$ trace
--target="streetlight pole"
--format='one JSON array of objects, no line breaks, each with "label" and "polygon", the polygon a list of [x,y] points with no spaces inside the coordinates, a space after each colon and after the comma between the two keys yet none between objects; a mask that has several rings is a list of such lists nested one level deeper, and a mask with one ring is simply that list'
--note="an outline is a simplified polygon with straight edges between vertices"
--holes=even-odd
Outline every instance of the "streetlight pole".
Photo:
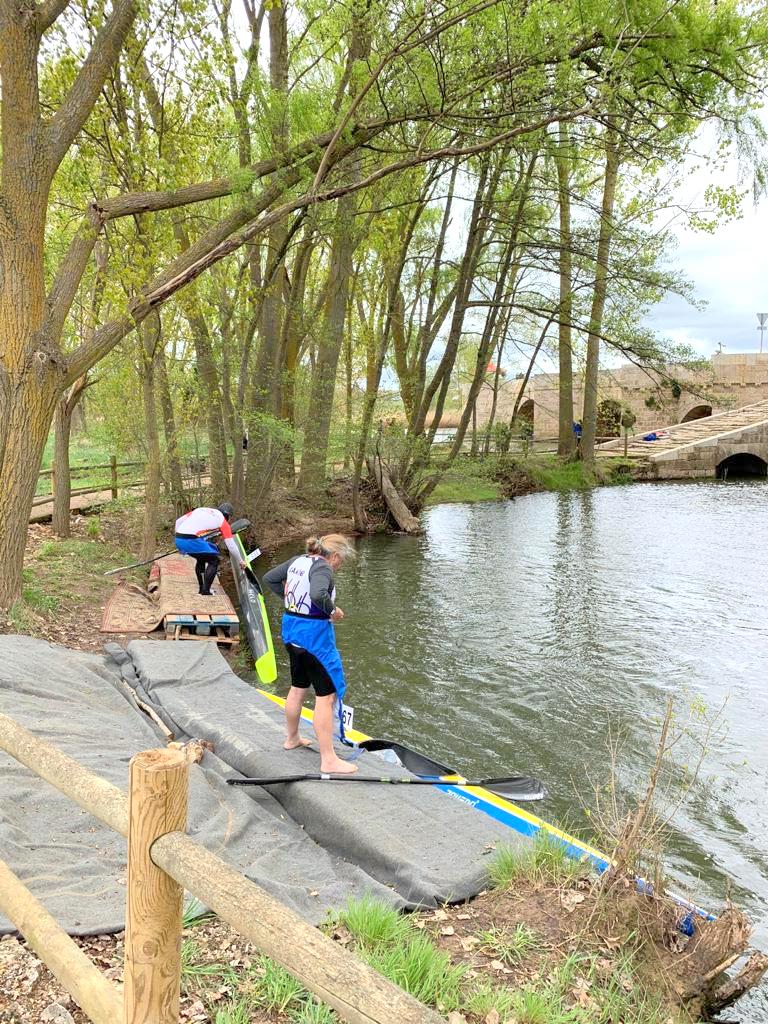
[{"label": "streetlight pole", "polygon": [[760,341],[760,353],[763,353],[763,345],[764,333],[766,329],[766,321],[768,321],[768,313],[756,313],[759,323],[759,327],[757,328],[760,332],[761,336]]}]

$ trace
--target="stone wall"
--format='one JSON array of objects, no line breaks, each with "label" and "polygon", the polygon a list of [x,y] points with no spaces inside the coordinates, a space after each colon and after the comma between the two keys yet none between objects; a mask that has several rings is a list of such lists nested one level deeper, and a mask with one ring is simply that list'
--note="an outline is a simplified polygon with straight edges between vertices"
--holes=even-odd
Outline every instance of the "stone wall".
[{"label": "stone wall", "polygon": [[[643,432],[681,422],[695,409],[704,406],[715,412],[743,406],[768,398],[768,353],[715,354],[705,369],[694,373],[682,367],[670,367],[668,373],[682,388],[678,397],[657,373],[629,364],[600,373],[598,402],[610,399],[630,408],[637,418],[634,432]],[[530,401],[533,407],[534,437],[539,440],[558,437],[558,375],[543,373],[532,376],[522,397],[521,406]],[[499,393],[496,420],[509,422],[522,384],[521,379],[503,382]],[[477,406],[479,424],[487,423],[493,395],[491,386],[481,389]],[[575,418],[580,419],[583,406],[583,387],[579,381],[574,381]]]},{"label": "stone wall", "polygon": [[725,459],[731,456],[743,454],[753,455],[768,463],[768,420],[731,432],[720,437],[696,442],[665,452],[650,456],[653,477],[660,479],[709,478],[715,477],[718,465]]}]

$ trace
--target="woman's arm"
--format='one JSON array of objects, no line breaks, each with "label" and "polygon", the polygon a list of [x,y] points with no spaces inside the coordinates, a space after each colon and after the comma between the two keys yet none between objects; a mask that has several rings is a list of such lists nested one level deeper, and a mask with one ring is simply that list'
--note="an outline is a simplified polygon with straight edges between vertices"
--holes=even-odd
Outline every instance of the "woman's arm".
[{"label": "woman's arm", "polygon": [[334,583],[332,570],[329,564],[322,559],[316,559],[309,572],[310,599],[315,606],[330,617],[336,608],[331,595]]},{"label": "woman's arm", "polygon": [[281,598],[284,596],[284,586],[287,576],[288,568],[295,559],[291,558],[267,571],[262,578],[262,582],[276,595]]}]

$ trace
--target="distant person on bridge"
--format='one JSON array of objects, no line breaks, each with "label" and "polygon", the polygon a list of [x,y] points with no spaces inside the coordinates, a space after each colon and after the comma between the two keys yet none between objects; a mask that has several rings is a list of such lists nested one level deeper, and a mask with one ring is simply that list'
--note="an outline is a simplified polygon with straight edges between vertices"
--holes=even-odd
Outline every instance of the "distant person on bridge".
[{"label": "distant person on bridge", "polygon": [[282,637],[289,655],[292,685],[285,703],[286,733],[284,748],[288,750],[310,745],[299,733],[301,710],[310,685],[316,690],[313,724],[320,751],[322,772],[350,774],[357,771],[357,766],[339,758],[333,746],[333,724],[334,704],[338,703],[339,736],[344,738],[342,702],[346,687],[342,663],[336,644],[334,624],[342,620],[345,614],[336,604],[334,574],[355,552],[348,539],[338,533],[319,538],[311,537],[306,541],[306,553],[290,559],[271,569],[263,576],[263,583],[284,602]]},{"label": "distant person on bridge", "polygon": [[179,551],[194,558],[196,563],[195,570],[201,596],[212,596],[211,588],[218,571],[220,556],[216,544],[205,536],[218,532],[226,544],[231,554],[242,564],[242,558],[228,522],[233,514],[233,505],[224,501],[218,508],[199,507],[178,518],[175,524],[175,536],[176,546]]}]

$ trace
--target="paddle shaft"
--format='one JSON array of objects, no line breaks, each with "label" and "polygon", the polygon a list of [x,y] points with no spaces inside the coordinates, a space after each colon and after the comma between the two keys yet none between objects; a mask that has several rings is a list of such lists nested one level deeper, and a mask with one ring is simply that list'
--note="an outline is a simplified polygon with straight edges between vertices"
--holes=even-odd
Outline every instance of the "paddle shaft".
[{"label": "paddle shaft", "polygon": [[[166,557],[178,553],[178,548],[174,548],[162,554],[146,560],[104,572],[105,577],[111,575],[147,565]],[[217,529],[201,535],[200,539],[209,540],[216,539],[221,536],[221,530]]]},{"label": "paddle shaft", "polygon": [[257,778],[228,779],[227,784],[234,786],[264,786],[305,781],[374,783],[381,784],[399,784],[433,786],[447,785],[459,787],[478,787],[487,788],[504,784],[514,785],[539,791],[541,784],[535,779],[517,776],[511,777],[470,781],[459,777],[439,777],[431,778],[362,776],[355,774],[306,773],[305,774]]}]

